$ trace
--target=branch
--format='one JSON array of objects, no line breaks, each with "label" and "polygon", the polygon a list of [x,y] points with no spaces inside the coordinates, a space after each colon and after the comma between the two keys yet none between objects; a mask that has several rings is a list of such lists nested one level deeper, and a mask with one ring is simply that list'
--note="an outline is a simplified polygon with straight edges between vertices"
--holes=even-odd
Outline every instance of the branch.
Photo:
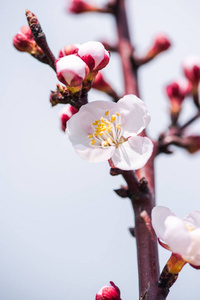
[{"label": "branch", "polygon": [[45,35],[37,18],[31,11],[27,10],[26,11],[26,15],[28,23],[33,34],[34,39],[37,44],[43,51],[46,56],[49,65],[55,70],[55,58],[48,45],[46,39]]}]

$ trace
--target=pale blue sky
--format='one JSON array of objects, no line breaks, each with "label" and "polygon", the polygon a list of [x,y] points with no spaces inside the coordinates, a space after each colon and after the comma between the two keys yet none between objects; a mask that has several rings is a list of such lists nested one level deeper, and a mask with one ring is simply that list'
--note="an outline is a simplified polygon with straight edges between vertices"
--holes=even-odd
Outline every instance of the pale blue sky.
[{"label": "pale blue sky", "polygon": [[[1,35],[1,63],[2,67],[0,98],[0,134],[1,138],[0,179],[1,198],[0,205],[0,300],[50,300],[79,299],[83,300],[94,299],[97,291],[111,280],[120,287],[123,300],[138,299],[136,256],[135,243],[127,228],[133,226],[133,215],[129,201],[120,199],[113,191],[123,183],[122,177],[113,178],[109,174],[108,163],[90,164],[80,159],[75,153],[65,135],[60,129],[58,114],[62,106],[51,108],[49,101],[50,90],[54,89],[58,81],[54,73],[49,67],[38,62],[27,54],[17,52],[12,45],[12,38],[26,22],[24,13],[27,8],[31,10],[38,16],[53,52],[57,55],[61,47],[69,43],[80,43],[92,40],[102,40],[115,41],[116,32],[112,18],[107,15],[88,14],[80,16],[72,16],[66,13],[67,1],[7,0],[2,6],[0,11]],[[147,104],[152,116],[149,131],[153,137],[166,128],[168,122],[167,113],[167,99],[163,92],[165,84],[182,74],[181,63],[187,54],[200,54],[199,30],[200,24],[199,14],[200,2],[183,0],[151,0],[127,0],[129,11],[129,23],[138,52],[142,54],[151,42],[152,36],[159,32],[165,32],[172,40],[173,48],[140,70],[141,97]],[[192,157],[183,151],[177,149],[173,156],[160,156],[156,162],[157,194],[157,204],[169,206],[176,214],[182,217],[188,212],[200,208],[199,170],[200,152]],[[200,272],[186,265],[181,273],[178,281],[172,289],[168,299],[181,299],[198,298]],[[123,90],[121,70],[117,57],[114,53],[104,73],[120,94]],[[187,99],[182,118],[186,120],[195,112]],[[160,249],[162,269],[170,254],[166,250]],[[90,100],[107,99],[105,95],[95,92],[90,92]],[[192,132],[199,133],[200,122],[196,122]],[[106,3],[100,0],[96,3]]]}]

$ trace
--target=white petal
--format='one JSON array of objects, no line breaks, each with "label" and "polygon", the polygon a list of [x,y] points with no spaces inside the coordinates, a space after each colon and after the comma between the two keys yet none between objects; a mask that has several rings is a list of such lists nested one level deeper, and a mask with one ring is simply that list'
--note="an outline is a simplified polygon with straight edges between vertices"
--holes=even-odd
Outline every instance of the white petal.
[{"label": "white petal", "polygon": [[104,101],[95,101],[93,102],[92,102],[82,106],[77,114],[73,115],[71,119],[68,122],[67,131],[69,138],[73,145],[80,144],[82,144],[86,146],[89,146],[89,142],[88,135],[94,132],[91,126],[92,122],[93,122],[99,119],[103,116],[105,116],[105,111],[109,109],[114,109],[112,108],[116,106],[116,103]]},{"label": "white petal", "polygon": [[196,266],[200,266],[200,228],[189,232],[189,234],[191,238],[191,242],[189,247],[188,248],[188,252],[183,258],[192,264]]},{"label": "white petal", "polygon": [[164,241],[165,232],[166,230],[166,226],[165,222],[166,218],[170,216],[174,216],[173,212],[168,208],[163,206],[157,206],[152,209],[152,225],[156,234],[158,237],[159,238]]},{"label": "white petal", "polygon": [[84,79],[86,75],[86,67],[87,67],[85,63],[81,58],[76,55],[72,54],[72,55],[65,56],[59,59],[56,64],[56,70],[58,73],[61,72],[63,77],[65,78],[66,76],[66,80],[70,82],[73,79],[74,75],[75,74]]},{"label": "white petal", "polygon": [[107,148],[100,148],[90,147],[92,146],[87,147],[82,144],[77,144],[74,146],[75,150],[80,157],[90,162],[102,162],[107,160],[110,159],[115,151],[115,147],[113,146],[111,146]]},{"label": "white petal", "polygon": [[163,239],[170,248],[172,252],[180,254],[182,256],[186,254],[187,252],[188,247],[190,246],[191,240],[189,233],[183,221],[179,218],[175,216],[168,216],[165,221],[165,223],[166,229],[164,234]]},{"label": "white petal", "polygon": [[183,220],[185,220],[183,221],[194,229],[199,228],[200,228],[200,210],[197,210],[185,216]]},{"label": "white petal", "polygon": [[91,126],[91,123],[103,116],[105,112],[108,108],[112,108],[115,103],[102,101],[95,101],[81,107],[78,113],[72,116],[68,122],[67,127],[66,133],[67,133],[70,140],[76,151],[80,157],[91,162],[99,162],[107,160],[112,156],[115,150],[115,147],[101,148],[97,148],[90,146],[90,141],[88,137],[89,134],[93,133],[93,130]]},{"label": "white petal", "polygon": [[93,58],[95,62],[95,64],[94,68],[98,66],[104,58],[105,53],[107,53],[109,57],[109,55],[107,51],[104,47],[102,43],[95,41],[89,41],[91,42],[87,42],[79,46],[78,54],[81,58],[82,57],[86,55],[91,55]]},{"label": "white petal", "polygon": [[153,149],[153,145],[151,141],[151,140],[146,137],[143,137],[138,136],[134,137],[130,137],[127,142],[125,142],[118,147],[114,153],[113,157],[112,158],[114,165],[118,168],[124,170],[135,170],[140,168],[144,166],[150,157],[152,153]]},{"label": "white petal", "polygon": [[139,134],[145,128],[146,128],[150,121],[150,116],[146,106],[144,102],[134,95],[130,94],[125,96],[118,101],[117,104],[118,109],[121,115],[121,124],[124,131],[124,137],[127,137]]}]

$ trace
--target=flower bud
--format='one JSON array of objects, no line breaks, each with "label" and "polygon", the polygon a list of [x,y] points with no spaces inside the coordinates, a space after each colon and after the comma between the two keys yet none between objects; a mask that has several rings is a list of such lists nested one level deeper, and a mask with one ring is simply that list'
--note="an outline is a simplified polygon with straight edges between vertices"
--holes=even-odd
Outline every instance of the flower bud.
[{"label": "flower bud", "polygon": [[29,26],[22,26],[19,32],[14,36],[13,40],[13,44],[15,48],[19,51],[23,52],[27,52],[34,55],[39,55],[43,54],[43,52],[40,47],[36,44],[35,40],[34,40],[32,32]]},{"label": "flower bud", "polygon": [[67,126],[67,122],[72,116],[78,112],[78,110],[74,107],[69,104],[66,104],[65,106],[60,113],[61,124],[61,128],[64,132],[65,131]]},{"label": "flower bud", "polygon": [[185,60],[183,64],[183,67],[184,73],[187,78],[192,84],[193,85],[198,85],[200,80],[200,57],[198,56],[188,56]]},{"label": "flower bud", "polygon": [[95,82],[94,80],[92,87],[95,89],[106,93],[112,97],[117,100],[118,98],[117,94],[115,92],[107,81],[106,82],[103,76],[100,72],[98,72],[95,78]]},{"label": "flower bud", "polygon": [[71,13],[79,14],[80,13],[94,11],[98,11],[98,8],[87,3],[81,0],[72,0],[71,3],[71,5],[69,9]]},{"label": "flower bud", "polygon": [[91,72],[92,71],[98,71],[102,69],[108,64],[109,60],[109,56],[110,56],[109,52],[105,49],[102,43],[94,41],[90,41],[83,44],[79,46],[78,54],[81,58],[88,66]]},{"label": "flower bud", "polygon": [[167,50],[171,45],[171,43],[167,36],[166,36],[163,34],[158,34],[155,38],[154,43],[152,47],[149,51],[147,55],[148,59],[153,58],[162,52]]},{"label": "flower bud", "polygon": [[60,81],[65,84],[72,93],[76,93],[82,89],[82,83],[85,78],[88,74],[89,70],[87,66],[81,58],[74,54],[69,55],[56,60],[55,64],[56,68],[57,76]]},{"label": "flower bud", "polygon": [[120,291],[118,287],[112,282],[110,282],[111,286],[106,286],[102,287],[96,295],[96,300],[121,300],[120,295]]},{"label": "flower bud", "polygon": [[189,81],[183,78],[182,78],[175,80],[170,84],[166,87],[166,92],[170,100],[171,106],[170,110],[173,123],[176,123],[180,112],[181,111],[182,103],[185,97],[191,90],[191,85]]},{"label": "flower bud", "polygon": [[59,58],[69,55],[73,54],[77,54],[78,53],[79,45],[80,44],[71,44],[69,45],[68,45],[61,49],[59,53]]}]

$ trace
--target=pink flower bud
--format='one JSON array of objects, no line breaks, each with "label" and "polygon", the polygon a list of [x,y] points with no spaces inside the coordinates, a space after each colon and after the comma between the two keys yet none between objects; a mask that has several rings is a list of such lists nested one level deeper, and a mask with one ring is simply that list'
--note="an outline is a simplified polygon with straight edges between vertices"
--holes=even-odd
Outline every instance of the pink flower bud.
[{"label": "pink flower bud", "polygon": [[99,72],[98,72],[95,78],[95,82],[94,80],[92,87],[95,89],[106,93],[115,99],[118,100],[118,97],[116,93],[110,85],[104,78],[102,74]]},{"label": "pink flower bud", "polygon": [[57,60],[56,60],[55,64],[56,68],[57,76],[60,81],[65,84],[72,93],[76,93],[82,89],[82,83],[85,78],[88,74],[89,70],[87,66],[81,58],[74,54],[73,54],[61,58]]},{"label": "pink flower bud", "polygon": [[102,43],[94,41],[90,41],[92,42],[87,42],[79,46],[78,54],[81,58],[88,66],[91,72],[92,71],[96,71],[100,70],[105,67],[108,63],[110,54],[109,53],[104,47]]},{"label": "pink flower bud", "polygon": [[185,97],[191,90],[191,85],[188,81],[183,78],[182,78],[175,80],[170,84],[166,87],[166,92],[168,96],[170,99],[174,99],[175,98],[181,102],[182,102]]},{"label": "pink flower bud", "polygon": [[69,104],[66,104],[62,111],[60,112],[61,126],[62,130],[65,131],[67,126],[67,122],[72,116],[78,112],[78,110],[74,107]]},{"label": "pink flower bud", "polygon": [[19,51],[24,52],[28,52],[28,53],[36,55],[43,54],[43,52],[40,47],[36,44],[35,40],[34,40],[32,32],[29,26],[22,26],[19,32],[14,36],[13,40],[13,44],[15,48]]},{"label": "pink flower bud", "polygon": [[146,56],[149,59],[151,59],[158,55],[160,53],[168,49],[171,45],[171,43],[167,37],[163,34],[158,34],[155,38],[154,43],[152,47],[148,52]]},{"label": "pink flower bud", "polygon": [[78,53],[79,45],[80,44],[71,44],[69,45],[68,45],[61,49],[59,53],[59,58],[69,55],[73,54],[77,54]]},{"label": "pink flower bud", "polygon": [[71,13],[75,13],[77,14],[85,12],[96,11],[98,11],[98,8],[89,4],[84,2],[85,1],[79,0],[72,0],[71,3],[71,5],[69,9]]},{"label": "pink flower bud", "polygon": [[112,282],[110,282],[111,286],[106,286],[102,287],[98,293],[96,295],[96,300],[121,300],[120,295],[120,291],[118,287]]},{"label": "pink flower bud", "polygon": [[171,115],[172,123],[175,124],[176,124],[177,121],[180,113],[183,101],[186,96],[191,90],[191,85],[189,81],[183,78],[182,78],[175,80],[170,84],[166,87],[166,92],[169,98],[171,105],[170,111]]},{"label": "pink flower bud", "polygon": [[200,57],[198,56],[188,56],[185,60],[183,64],[184,73],[187,78],[193,85],[197,86],[199,84],[200,78]]}]

